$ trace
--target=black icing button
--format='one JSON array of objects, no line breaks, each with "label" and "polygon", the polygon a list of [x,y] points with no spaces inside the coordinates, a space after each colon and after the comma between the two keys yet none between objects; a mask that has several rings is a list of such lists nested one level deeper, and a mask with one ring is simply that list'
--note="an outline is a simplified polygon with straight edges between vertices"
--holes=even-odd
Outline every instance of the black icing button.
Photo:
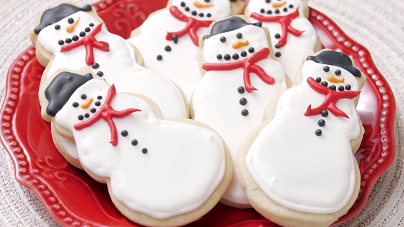
[{"label": "black icing button", "polygon": [[100,65],[97,63],[93,63],[92,66],[93,69],[95,69],[99,68]]},{"label": "black icing button", "polygon": [[178,42],[178,36],[176,35],[172,35],[172,38],[175,44],[179,43]]},{"label": "black icing button", "polygon": [[135,139],[134,138],[131,142],[132,145],[134,146],[138,145],[138,141]]},{"label": "black icing button", "polygon": [[247,116],[249,113],[250,112],[246,109],[243,109],[241,112],[241,113],[243,116]]},{"label": "black icing button", "polygon": [[72,39],[68,38],[66,38],[65,42],[67,43],[71,43],[72,41]]},{"label": "black icing button", "polygon": [[246,105],[247,103],[247,99],[245,98],[241,98],[239,101],[240,105]]},{"label": "black icing button", "polygon": [[318,129],[315,131],[315,133],[317,136],[321,136],[322,134],[322,130]]},{"label": "black icing button", "polygon": [[316,82],[320,83],[321,81],[321,77],[317,77],[316,80]]},{"label": "black icing button", "polygon": [[321,127],[324,127],[326,122],[324,121],[326,120],[321,119],[318,121],[318,125]]},{"label": "black icing button", "polygon": [[276,45],[275,43],[275,48],[278,48],[276,49],[280,48],[280,46],[278,42]]},{"label": "black icing button", "polygon": [[100,100],[102,99],[102,96],[97,96],[97,99]]},{"label": "black icing button", "polygon": [[327,110],[323,110],[322,109],[321,114],[323,117],[327,117],[328,115],[328,111]]},{"label": "black icing button", "polygon": [[276,39],[279,39],[281,37],[279,33],[276,33],[275,36]]},{"label": "black icing button", "polygon": [[351,90],[351,85],[347,84],[345,87],[346,90]]},{"label": "black icing button", "polygon": [[245,93],[245,88],[243,86],[239,86],[238,89],[238,93],[242,94]]},{"label": "black icing button", "polygon": [[281,53],[280,52],[276,52],[275,55],[277,57],[281,57]]},{"label": "black icing button", "polygon": [[165,46],[164,50],[165,48],[165,51],[170,52],[172,50],[170,46],[166,45],[168,46]]},{"label": "black icing button", "polygon": [[83,115],[79,115],[78,118],[79,120],[83,120],[84,119]]},{"label": "black icing button", "polygon": [[157,58],[158,61],[164,60],[163,59],[162,55],[158,55]]},{"label": "black icing button", "polygon": [[101,77],[105,74],[101,71],[98,71],[97,74],[100,78]]},{"label": "black icing button", "polygon": [[148,152],[147,148],[143,148],[142,151],[143,154],[147,154]]},{"label": "black icing button", "polygon": [[76,41],[80,38],[76,35],[74,35],[72,38],[73,41]]},{"label": "black icing button", "polygon": [[122,132],[121,130],[121,135],[124,137],[128,136],[128,131],[127,130],[123,130]]}]

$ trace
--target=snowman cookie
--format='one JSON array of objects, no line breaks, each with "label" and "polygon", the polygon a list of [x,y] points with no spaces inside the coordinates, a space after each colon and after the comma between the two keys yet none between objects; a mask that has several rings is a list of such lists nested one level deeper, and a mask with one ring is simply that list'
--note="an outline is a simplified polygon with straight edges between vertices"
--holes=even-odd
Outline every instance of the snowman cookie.
[{"label": "snowman cookie", "polygon": [[[191,112],[192,118],[210,126],[221,135],[228,146],[233,159],[235,162],[240,145],[253,129],[260,124],[266,106],[273,97],[287,89],[288,85],[286,76],[280,63],[272,59],[270,55],[271,51],[268,32],[262,28],[260,22],[254,24],[248,23],[244,17],[235,16],[214,23],[201,43],[203,55],[201,64],[204,71],[204,76],[196,88],[191,103]],[[248,199],[234,174],[230,185],[222,199],[223,203],[240,208],[250,207]]]},{"label": "snowman cookie", "polygon": [[116,207],[129,219],[140,224],[150,226],[171,226],[184,225],[200,218],[216,205],[225,191],[231,179],[232,171],[231,158],[224,143],[219,135],[201,123],[186,119],[176,121],[162,120],[157,106],[143,96],[126,94],[116,92],[114,85],[110,86],[104,81],[99,79],[94,79],[91,73],[81,75],[74,72],[65,71],[57,74],[47,86],[40,98],[44,104],[43,108],[52,120],[58,132],[62,135],[75,140],[81,166],[91,177],[100,182],[108,184],[109,193]]},{"label": "snowman cookie", "polygon": [[363,136],[364,130],[356,108],[361,89],[365,82],[366,78],[354,65],[351,59],[345,54],[329,50],[325,50],[307,58],[301,68],[301,72],[298,76],[302,78],[302,82],[286,91],[278,100],[274,100],[268,105],[268,110],[277,110],[273,117],[269,118],[253,131],[243,144],[240,150],[237,162],[237,172],[241,183],[253,207],[264,216],[282,226],[317,226],[321,227],[329,226],[340,217],[347,213],[358,196],[360,184],[360,175],[358,165],[353,153],[358,150]]},{"label": "snowman cookie", "polygon": [[275,52],[275,59],[281,63],[286,73],[293,82],[305,56],[311,55],[315,52],[321,50],[321,44],[314,28],[308,19],[309,11],[307,0],[250,0],[248,5],[245,11],[245,15],[249,17],[251,21],[255,22],[259,21],[263,22],[263,26],[268,28],[271,35],[272,44]]},{"label": "snowman cookie", "polygon": [[61,4],[61,5],[45,10],[38,18],[34,29],[31,34],[32,43],[36,46],[36,53],[38,61],[46,68],[43,75],[41,82],[48,79],[57,70],[63,68],[73,70],[78,70],[86,66],[91,67],[94,73],[106,80],[107,83],[115,85],[118,92],[132,92],[143,95],[153,100],[159,107],[162,112],[164,118],[185,118],[188,116],[187,109],[187,102],[184,98],[182,91],[169,79],[161,75],[151,71],[141,66],[143,61],[141,56],[134,46],[119,36],[113,34],[108,31],[102,21],[96,13],[95,9],[88,4],[81,8],[68,4]]},{"label": "snowman cookie", "polygon": [[190,99],[193,92],[201,78],[199,67],[199,62],[201,51],[199,44],[199,38],[205,34],[212,21],[224,19],[231,15],[240,14],[243,12],[245,4],[240,0],[173,0],[168,3],[167,8],[156,12],[150,15],[143,25],[137,29],[132,34],[133,38],[129,39],[130,42],[139,48],[145,60],[145,67],[168,77],[176,83],[184,92],[187,98]]}]

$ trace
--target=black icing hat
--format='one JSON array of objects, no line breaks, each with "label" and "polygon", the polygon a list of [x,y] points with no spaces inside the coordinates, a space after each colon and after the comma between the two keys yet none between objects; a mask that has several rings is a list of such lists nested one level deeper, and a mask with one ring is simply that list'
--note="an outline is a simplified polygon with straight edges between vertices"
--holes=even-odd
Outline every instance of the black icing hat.
[{"label": "black icing hat", "polygon": [[335,51],[330,50],[326,50],[324,51],[323,51],[319,54],[315,56],[311,56],[307,57],[307,60],[311,60],[318,63],[323,64],[331,65],[340,67],[348,71],[352,74],[357,77],[361,77],[361,71],[356,68],[352,66],[352,62],[351,58],[347,55],[343,53]]},{"label": "black icing hat", "polygon": [[234,16],[229,18],[215,23],[212,28],[211,30],[211,34],[209,35],[204,36],[204,40],[209,38],[215,35],[227,32],[233,31],[248,25],[252,25],[260,27],[262,27],[262,22],[252,23],[248,23],[243,19],[239,17]]},{"label": "black icing hat", "polygon": [[51,116],[55,116],[59,112],[69,99],[74,92],[81,86],[94,77],[89,73],[83,76],[81,75],[68,72],[62,72],[57,75],[45,90],[45,96],[49,103],[46,109],[46,113]]},{"label": "black icing hat", "polygon": [[92,10],[91,6],[87,4],[81,8],[76,7],[76,6],[65,3],[62,4],[54,8],[47,9],[42,15],[40,20],[40,24],[34,29],[35,34],[39,34],[40,33],[42,29],[57,22],[70,15],[80,11],[90,11]]}]

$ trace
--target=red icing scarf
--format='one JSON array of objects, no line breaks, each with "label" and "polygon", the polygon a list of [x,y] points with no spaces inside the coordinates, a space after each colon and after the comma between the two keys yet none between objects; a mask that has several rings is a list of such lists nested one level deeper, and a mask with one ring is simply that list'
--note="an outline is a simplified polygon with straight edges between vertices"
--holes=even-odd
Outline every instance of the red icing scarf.
[{"label": "red icing scarf", "polygon": [[340,91],[338,92],[330,89],[318,83],[312,77],[308,77],[307,81],[310,87],[318,93],[326,95],[326,96],[322,104],[316,108],[312,109],[310,104],[308,107],[306,111],[305,116],[312,116],[320,114],[322,110],[327,110],[327,109],[333,114],[338,117],[344,117],[349,119],[349,117],[341,110],[336,106],[336,102],[340,99],[345,98],[352,99],[359,95],[362,91]]},{"label": "red icing scarf", "polygon": [[213,21],[201,21],[191,17],[189,17],[185,15],[175,6],[171,6],[169,10],[172,15],[177,19],[184,22],[187,22],[186,26],[180,31],[176,32],[169,32],[166,36],[166,40],[172,41],[173,39],[172,35],[176,35],[178,38],[182,37],[188,33],[189,33],[190,36],[195,46],[199,46],[199,38],[197,34],[197,30],[201,27],[209,27],[212,22],[213,24]]},{"label": "red icing scarf", "polygon": [[135,112],[141,111],[141,110],[133,108],[126,109],[121,111],[117,111],[112,108],[110,104],[111,103],[113,98],[116,94],[116,90],[114,86],[115,85],[112,85],[109,90],[104,104],[103,104],[98,112],[93,116],[87,120],[76,124],[75,123],[74,128],[77,130],[81,130],[89,127],[96,123],[96,122],[102,118],[103,119],[108,123],[111,133],[111,139],[110,143],[115,147],[118,143],[117,130],[114,122],[112,118],[123,118]]},{"label": "red icing scarf", "polygon": [[293,13],[283,16],[274,16],[270,17],[266,16],[256,13],[255,12],[251,14],[251,18],[253,18],[262,22],[277,22],[281,25],[282,29],[282,34],[280,39],[278,43],[279,47],[282,47],[286,45],[287,41],[287,36],[288,32],[297,37],[300,37],[301,35],[304,31],[300,31],[290,26],[293,19],[297,18],[299,15],[299,7],[297,7],[297,8]]},{"label": "red icing scarf", "polygon": [[243,78],[246,91],[250,93],[252,91],[257,89],[251,85],[250,76],[251,72],[257,74],[259,78],[263,81],[268,84],[274,84],[275,80],[274,78],[266,74],[266,72],[259,66],[254,64],[264,59],[268,58],[270,52],[269,48],[265,48],[255,53],[250,57],[240,61],[229,63],[207,63],[203,64],[202,68],[207,71],[213,71],[215,70],[220,71],[233,70],[239,68],[244,68]]},{"label": "red icing scarf", "polygon": [[94,57],[93,48],[96,48],[100,50],[108,52],[109,50],[109,45],[107,42],[101,41],[96,41],[95,36],[101,31],[102,25],[104,23],[99,23],[93,30],[93,31],[86,36],[79,40],[70,44],[62,46],[60,52],[67,52],[83,45],[85,46],[86,52],[86,56],[85,60],[87,65],[92,65],[94,62]]}]

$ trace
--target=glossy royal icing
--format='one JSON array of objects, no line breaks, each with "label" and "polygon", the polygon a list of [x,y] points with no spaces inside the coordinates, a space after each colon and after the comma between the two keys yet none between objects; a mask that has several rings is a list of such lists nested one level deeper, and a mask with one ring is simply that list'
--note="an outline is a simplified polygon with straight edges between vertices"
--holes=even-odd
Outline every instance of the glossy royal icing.
[{"label": "glossy royal icing", "polygon": [[[326,94],[317,91],[310,83],[314,83],[337,94],[344,94],[349,93],[356,97],[359,93],[360,85],[354,74],[341,64],[328,64],[334,57],[346,59],[352,69],[352,63],[347,55],[332,51],[323,51],[318,56],[330,59],[327,63],[323,62],[317,62],[310,57],[302,66],[303,82],[284,93],[278,103],[274,119],[266,126],[261,131],[249,150],[246,161],[249,172],[262,191],[272,200],[284,207],[297,211],[320,214],[329,214],[334,213],[342,209],[352,197],[355,185],[355,158],[352,153],[351,140],[357,139],[360,135],[362,126],[352,97],[343,97],[335,101],[335,108],[341,111],[330,111],[330,105],[323,105],[329,98]],[[307,110],[311,107],[322,106],[322,111],[317,111],[307,114]],[[338,78],[338,81],[331,79],[331,77]],[[346,116],[339,114],[343,112]]]},{"label": "glossy royal icing", "polygon": [[231,14],[230,0],[212,0],[208,1],[180,0],[172,0],[172,6],[149,17],[144,23],[140,29],[140,34],[128,40],[139,48],[145,60],[145,67],[160,73],[166,76],[175,82],[184,92],[187,98],[190,99],[202,76],[199,69],[201,50],[198,43],[199,38],[205,34],[212,21],[223,19],[227,17]]},{"label": "glossy royal icing", "polygon": [[287,0],[280,2],[277,1],[251,0],[246,9],[251,21],[255,22],[259,21],[263,22],[263,26],[269,29],[271,36],[271,40],[275,54],[275,60],[281,63],[286,73],[290,78],[293,81],[300,66],[303,60],[303,58],[314,53],[314,49],[318,41],[317,39],[317,35],[311,23],[304,15],[304,0]]},{"label": "glossy royal icing", "polygon": [[[208,70],[193,94],[192,105],[195,120],[205,123],[213,128],[221,135],[228,146],[234,162],[235,162],[240,145],[251,131],[260,124],[265,107],[273,97],[287,88],[286,78],[281,65],[269,57],[270,51],[265,31],[259,25],[249,24],[239,17],[231,17],[231,18],[218,22],[212,27],[212,34],[204,38],[203,56],[204,62],[203,69]],[[227,201],[244,207],[250,204],[234,173],[231,184],[222,198]]]},{"label": "glossy royal icing", "polygon": [[[104,81],[94,79],[85,83],[74,92],[64,106],[55,116],[55,123],[72,131],[77,145],[80,163],[87,170],[99,177],[110,179],[110,192],[116,199],[124,204],[131,210],[146,214],[157,219],[164,219],[189,212],[199,208],[212,194],[223,178],[225,169],[225,151],[224,145],[219,135],[207,129],[189,124],[158,119],[147,102],[140,98],[129,95],[118,93]],[[112,116],[109,120],[104,119],[107,112],[99,112],[106,109],[120,112],[134,109],[138,110],[123,117]],[[117,133],[116,145],[111,144],[111,124],[110,119],[113,123]],[[79,127],[84,122],[91,122],[91,124],[84,127]],[[102,117],[98,117],[101,113]]]}]

